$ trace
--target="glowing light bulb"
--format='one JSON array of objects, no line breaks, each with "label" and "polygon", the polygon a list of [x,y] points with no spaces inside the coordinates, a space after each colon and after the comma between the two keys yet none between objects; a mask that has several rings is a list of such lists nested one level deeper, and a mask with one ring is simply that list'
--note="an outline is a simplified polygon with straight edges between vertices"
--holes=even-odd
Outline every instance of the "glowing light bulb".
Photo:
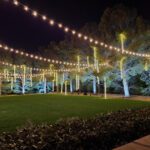
[{"label": "glowing light bulb", "polygon": [[91,44],[93,41],[93,39],[91,37],[90,40]]},{"label": "glowing light bulb", "polygon": [[65,32],[68,32],[69,30],[69,28],[67,27],[65,27]]},{"label": "glowing light bulb", "polygon": [[109,46],[109,48],[111,51],[113,47],[111,46]]},{"label": "glowing light bulb", "polygon": [[63,26],[60,22],[58,25],[59,28],[62,28]]},{"label": "glowing light bulb", "polygon": [[25,53],[23,52],[19,53],[22,55]]},{"label": "glowing light bulb", "polygon": [[95,44],[98,44],[98,41],[95,41]]},{"label": "glowing light bulb", "polygon": [[14,2],[14,5],[18,6],[19,5],[18,1],[14,0],[13,4]]},{"label": "glowing light bulb", "polygon": [[37,17],[37,12],[35,11],[33,11],[33,16]]},{"label": "glowing light bulb", "polygon": [[50,20],[49,24],[50,22],[50,26],[51,24],[53,27],[54,23],[54,20]]},{"label": "glowing light bulb", "polygon": [[78,37],[81,38],[82,36],[81,32],[80,34],[79,32]]},{"label": "glowing light bulb", "polygon": [[16,49],[15,53],[19,53],[18,49],[17,51]]},{"label": "glowing light bulb", "polygon": [[118,48],[114,47],[115,50],[118,50],[116,49]]},{"label": "glowing light bulb", "polygon": [[102,46],[105,44],[102,42],[99,44]]},{"label": "glowing light bulb", "polygon": [[27,11],[29,10],[28,6],[24,6],[24,10]]},{"label": "glowing light bulb", "polygon": [[6,46],[3,48],[6,50],[8,50],[8,47]]},{"label": "glowing light bulb", "polygon": [[72,33],[73,35],[77,33],[76,32],[75,30],[72,30]]},{"label": "glowing light bulb", "polygon": [[42,18],[44,21],[48,18],[44,15],[43,14]]},{"label": "glowing light bulb", "polygon": [[33,55],[31,53],[30,57],[33,58]]},{"label": "glowing light bulb", "polygon": [[84,36],[84,40],[87,40],[89,38],[86,36]]}]

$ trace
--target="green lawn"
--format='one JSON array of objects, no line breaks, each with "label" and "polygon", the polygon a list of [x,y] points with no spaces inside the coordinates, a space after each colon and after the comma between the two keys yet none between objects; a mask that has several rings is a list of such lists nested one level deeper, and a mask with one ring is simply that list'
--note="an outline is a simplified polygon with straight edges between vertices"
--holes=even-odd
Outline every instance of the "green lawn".
[{"label": "green lawn", "polygon": [[119,100],[104,100],[97,97],[83,96],[73,96],[51,95],[27,95],[25,96],[6,96],[0,97],[0,132],[5,131],[13,131],[15,128],[23,126],[27,121],[31,121],[35,123],[45,123],[43,122],[53,123],[59,119],[61,118],[74,117],[89,117],[93,116],[97,114],[120,110],[127,108],[137,108],[141,107],[150,106],[150,102],[137,101],[125,100],[117,99]]}]

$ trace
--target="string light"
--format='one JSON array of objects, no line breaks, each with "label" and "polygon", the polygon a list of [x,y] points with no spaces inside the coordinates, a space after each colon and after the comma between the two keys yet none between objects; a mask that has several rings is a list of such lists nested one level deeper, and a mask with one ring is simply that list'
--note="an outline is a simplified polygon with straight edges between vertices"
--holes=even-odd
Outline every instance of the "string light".
[{"label": "string light", "polygon": [[14,5],[18,6],[19,4],[17,0],[15,0],[13,1]]},{"label": "string light", "polygon": [[[50,69],[37,68],[33,67],[35,68],[31,67],[27,67],[29,66],[25,67],[30,70],[42,72],[46,72],[44,73],[49,72],[77,72],[79,68],[80,67],[75,68],[61,69],[52,69],[54,70]],[[0,61],[0,62],[1,65],[5,65],[10,67],[14,67],[15,65],[16,68],[23,69],[23,65],[19,65],[8,63],[9,62]],[[83,67],[79,69],[83,71],[84,71],[84,70],[89,68],[89,67],[93,68],[93,65],[89,65],[88,67]],[[98,65],[100,66],[109,66],[108,63],[102,63],[100,64]]]},{"label": "string light", "polygon": [[62,28],[63,26],[60,22],[58,25],[59,28]]},{"label": "string light", "polygon": [[69,30],[68,26],[67,28],[66,26],[64,30],[66,31],[64,32],[66,32],[70,31]]},{"label": "string light", "polygon": [[33,16],[37,17],[37,15],[38,15],[36,11],[33,11],[32,15],[33,13]]},{"label": "string light", "polygon": [[54,23],[54,20],[50,20],[49,22],[51,26],[52,25],[53,27]]},{"label": "string light", "polygon": [[84,36],[84,40],[87,40],[89,38],[86,36]]},{"label": "string light", "polygon": [[29,10],[28,6],[24,6],[24,10],[27,11]]},{"label": "string light", "polygon": [[[60,29],[62,29],[67,33],[71,33],[72,35],[76,35],[77,37],[81,39],[82,37],[84,41],[85,40],[89,39],[89,43],[95,42],[93,43],[100,46],[101,46],[109,50],[114,50],[115,52],[119,52],[119,53],[124,55],[125,54],[135,56],[141,57],[150,58],[150,54],[139,53],[130,51],[128,50],[124,50],[123,53],[122,53],[120,48],[115,47],[104,43],[89,37],[88,36],[81,33],[77,33],[76,31],[69,28],[68,27],[64,27],[62,24],[54,22],[54,21],[49,19],[50,20],[49,22],[52,27],[55,23]],[[34,15],[32,16],[38,17],[36,16],[42,17],[42,20],[49,20],[46,18],[44,17],[43,19],[43,15],[42,15],[37,12],[33,10],[27,6],[21,3],[16,0],[14,0],[13,3],[14,5],[18,6],[23,7],[23,9],[28,11],[29,9],[33,11],[30,12]]]},{"label": "string light", "polygon": [[90,43],[94,42],[93,41],[92,37],[91,39],[90,37]]},{"label": "string light", "polygon": [[80,33],[78,33],[78,37],[81,38],[82,36],[82,34]]},{"label": "string light", "polygon": [[[59,65],[63,64],[69,66],[75,66],[79,65],[76,63],[67,62],[63,61],[55,60],[50,59],[41,57],[36,55],[27,53],[13,48],[11,48],[5,45],[0,44],[0,50],[4,50],[9,52],[14,53],[18,55],[24,56],[32,59],[39,60],[41,61],[50,63],[55,64],[61,64]],[[81,64],[81,66],[87,66],[87,64]]]},{"label": "string light", "polygon": [[[47,62],[53,64],[63,64],[69,66],[78,66],[78,63],[65,62],[65,61],[54,60],[46,58],[41,57],[36,55],[27,53],[13,48],[11,48],[5,45],[0,44],[0,50],[3,50],[13,53],[23,56],[33,59],[38,60],[45,62]],[[88,67],[88,64],[81,64],[80,62],[80,66],[87,67]],[[104,65],[109,65],[106,63],[105,62]],[[90,66],[91,67],[93,67],[92,63]],[[103,64],[99,64],[102,66]]]},{"label": "string light", "polygon": [[42,17],[43,20],[46,20],[47,18],[44,14]]},{"label": "string light", "polygon": [[75,35],[76,33],[76,31],[74,30],[72,30],[72,34]]}]

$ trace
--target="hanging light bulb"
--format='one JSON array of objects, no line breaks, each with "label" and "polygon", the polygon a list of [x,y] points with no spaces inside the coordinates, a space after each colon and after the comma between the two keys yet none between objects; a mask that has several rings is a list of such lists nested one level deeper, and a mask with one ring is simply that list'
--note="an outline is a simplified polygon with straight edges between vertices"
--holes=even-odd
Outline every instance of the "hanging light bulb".
[{"label": "hanging light bulb", "polygon": [[37,17],[37,15],[38,15],[36,11],[33,11],[32,15],[33,13],[33,16]]},{"label": "hanging light bulb", "polygon": [[27,11],[29,10],[28,6],[24,6],[24,10]]},{"label": "hanging light bulb", "polygon": [[94,42],[93,41],[92,37],[91,39],[90,37],[90,43]]},{"label": "hanging light bulb", "polygon": [[74,30],[72,30],[72,34],[75,35],[76,33],[76,31]]},{"label": "hanging light bulb", "polygon": [[43,14],[42,18],[44,21],[48,18],[44,15]]},{"label": "hanging light bulb", "polygon": [[64,32],[66,32],[70,31],[69,30],[68,26],[67,28],[66,26],[64,30],[66,31]]},{"label": "hanging light bulb", "polygon": [[62,28],[63,26],[60,22],[58,25],[59,28]]},{"label": "hanging light bulb", "polygon": [[80,34],[79,32],[78,37],[81,38],[82,36],[81,32]]},{"label": "hanging light bulb", "polygon": [[54,23],[54,20],[50,20],[49,22],[51,26],[52,25],[53,27]]},{"label": "hanging light bulb", "polygon": [[14,5],[18,6],[19,4],[17,0],[14,0],[13,4],[14,2]]},{"label": "hanging light bulb", "polygon": [[84,40],[87,40],[89,38],[86,36],[84,36]]}]

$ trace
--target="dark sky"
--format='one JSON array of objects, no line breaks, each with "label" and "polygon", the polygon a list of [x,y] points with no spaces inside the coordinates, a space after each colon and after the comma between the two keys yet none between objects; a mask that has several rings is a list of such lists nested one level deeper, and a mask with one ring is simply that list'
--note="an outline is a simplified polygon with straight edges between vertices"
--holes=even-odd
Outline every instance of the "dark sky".
[{"label": "dark sky", "polygon": [[[149,7],[150,9],[149,0],[19,0],[21,2],[28,5],[32,8],[50,17],[57,21],[59,21],[73,28],[77,29],[83,26],[87,22],[99,22],[100,18],[104,11],[107,7],[112,6],[119,3],[122,3],[132,8],[137,8],[139,14],[143,16],[145,19],[150,20],[150,15]],[[0,0],[0,41],[1,41],[13,47],[19,48],[28,49],[32,51],[36,50],[39,46],[43,46],[48,44],[51,40],[58,41],[64,38],[64,33],[56,28],[48,26],[47,24],[40,20],[36,18],[31,17],[31,16],[20,9],[15,7],[9,3],[4,0]]]}]

